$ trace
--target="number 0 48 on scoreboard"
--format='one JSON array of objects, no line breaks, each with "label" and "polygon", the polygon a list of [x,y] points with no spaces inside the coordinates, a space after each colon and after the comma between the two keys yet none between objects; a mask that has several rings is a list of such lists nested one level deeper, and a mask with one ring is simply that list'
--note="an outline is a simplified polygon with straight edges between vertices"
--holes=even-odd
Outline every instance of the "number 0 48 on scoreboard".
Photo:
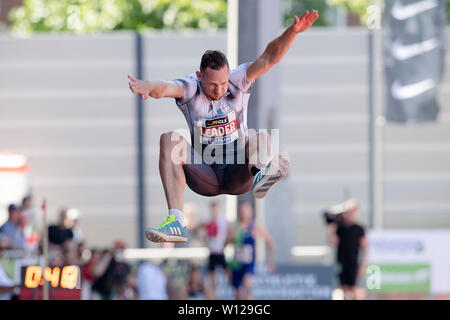
[{"label": "number 0 48 on scoreboard", "polygon": [[36,288],[44,285],[44,279],[49,282],[49,285],[54,288],[73,289],[80,289],[80,270],[78,266],[73,265],[58,267],[59,266],[51,267],[46,267],[43,273],[41,266],[35,266],[31,265],[29,266],[22,266],[22,286],[26,288]]}]

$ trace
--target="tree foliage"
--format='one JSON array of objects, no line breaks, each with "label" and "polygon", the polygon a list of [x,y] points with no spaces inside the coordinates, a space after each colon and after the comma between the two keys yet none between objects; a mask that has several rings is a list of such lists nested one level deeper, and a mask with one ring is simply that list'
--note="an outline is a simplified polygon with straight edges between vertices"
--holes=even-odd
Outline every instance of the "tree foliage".
[{"label": "tree foliage", "polygon": [[36,31],[51,31],[83,33],[102,31],[120,30],[124,29],[141,31],[147,29],[187,29],[191,28],[209,30],[226,27],[227,9],[226,0],[24,0],[22,6],[10,10],[9,18],[12,23],[11,31],[15,33],[26,34]]},{"label": "tree foliage", "polygon": [[[368,18],[367,8],[374,3],[373,2],[372,0],[327,0],[328,4],[331,6],[336,6],[340,7],[344,9],[348,12],[351,13],[356,14],[359,16],[361,25],[365,25]],[[382,5],[384,4],[384,0],[381,0],[380,3]]]},{"label": "tree foliage", "polygon": [[284,25],[286,26],[290,25],[293,21],[295,15],[301,16],[306,10],[310,11],[314,9],[318,10],[319,14],[319,18],[315,22],[313,26],[327,26],[328,24],[326,20],[326,13],[328,8],[327,4],[327,0],[283,0],[284,12]]}]

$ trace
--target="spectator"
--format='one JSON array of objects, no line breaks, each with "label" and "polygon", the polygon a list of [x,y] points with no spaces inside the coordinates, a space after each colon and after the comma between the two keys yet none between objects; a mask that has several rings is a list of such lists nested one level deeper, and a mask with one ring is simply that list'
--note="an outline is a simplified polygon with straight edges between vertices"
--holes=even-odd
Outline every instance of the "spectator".
[{"label": "spectator", "polygon": [[70,229],[72,230],[73,236],[73,241],[77,244],[81,243],[83,240],[83,234],[81,229],[78,224],[79,223],[79,219],[81,214],[79,210],[74,208],[72,208],[67,211],[67,216],[71,221],[71,225]]},{"label": "spectator", "polygon": [[189,276],[188,287],[188,299],[191,300],[204,300],[206,297],[206,291],[207,291],[203,283],[202,274],[200,268],[197,266],[192,266],[190,270]]},{"label": "spectator", "polygon": [[10,241],[11,249],[25,249],[25,241],[22,230],[21,231],[20,225],[21,217],[21,213],[17,207],[12,203],[8,208],[9,218],[0,228],[0,232],[8,237]]},{"label": "spectator", "polygon": [[82,266],[82,300],[100,300],[101,298],[100,293],[96,293],[92,288],[93,283],[101,276],[104,274],[112,258],[112,254],[108,251],[104,253],[98,249],[93,249],[91,252],[91,256],[89,260],[86,264]]},{"label": "spectator", "polygon": [[67,216],[67,210],[63,208],[60,212],[60,217],[58,225],[50,225],[48,229],[48,235],[50,244],[61,246],[67,241],[71,241],[73,238],[73,233],[71,229],[73,225],[73,221]]},{"label": "spectator", "polygon": [[[356,201],[351,199],[344,203],[344,211],[342,215],[342,219],[329,223],[328,227],[329,237],[328,237],[330,246],[337,247],[337,264],[340,270],[339,275],[340,284],[344,294],[344,299],[351,300],[356,298],[357,289],[356,285],[358,276],[363,275],[365,271],[367,244],[364,227],[356,223],[359,213]],[[362,249],[362,256],[358,255]]]},{"label": "spectator", "polygon": [[22,203],[20,210],[22,214],[24,221],[24,236],[27,242],[36,245],[38,244],[40,237],[42,225],[41,216],[42,218],[42,212],[40,208],[36,206],[33,206],[33,199],[31,195],[28,195],[23,198]]},{"label": "spectator", "polygon": [[70,241],[65,243],[64,243],[62,247],[63,259],[63,265],[80,265],[80,261],[78,255],[77,247],[75,243],[74,243]]},{"label": "spectator", "polygon": [[232,284],[236,291],[236,300],[251,300],[252,296],[253,276],[256,257],[255,247],[256,243],[256,237],[262,237],[266,243],[268,250],[268,269],[269,273],[275,273],[274,246],[271,237],[267,230],[262,226],[255,223],[253,216],[253,208],[250,203],[244,202],[239,205],[238,210],[238,220],[234,228],[230,234],[230,238],[233,242],[234,248],[234,259],[229,263],[232,270]]},{"label": "spectator", "polygon": [[230,229],[226,220],[221,213],[219,205],[216,201],[210,204],[210,210],[211,217],[209,221],[198,226],[195,231],[201,228],[206,230],[206,244],[210,251],[208,266],[208,279],[207,283],[208,289],[208,299],[215,299],[215,271],[218,267],[222,267],[224,271],[227,271],[227,265],[224,253],[225,244],[228,230]]},{"label": "spectator", "polygon": [[[197,208],[195,204],[193,203],[186,203],[183,208],[184,216],[184,222],[185,220],[187,230],[191,233],[190,235],[195,232],[196,232],[197,218]],[[202,245],[198,238],[190,236],[188,242],[181,242],[175,243],[175,247],[198,247]]]},{"label": "spectator", "polygon": [[[162,261],[161,268],[167,276],[168,282],[168,288],[169,298],[172,300],[183,300],[187,299],[188,295],[187,291],[187,283],[189,275],[190,265],[190,261],[183,259],[169,258]],[[163,247],[168,247],[174,243],[165,243]]]},{"label": "spectator", "polygon": [[81,265],[83,265],[87,263],[91,256],[91,251],[86,247],[86,243],[83,241],[76,245],[77,257],[80,264]]},{"label": "spectator", "polygon": [[[18,294],[20,290],[20,286],[14,284],[14,282],[8,275],[4,269],[1,263],[0,264],[0,300],[12,300],[13,296]],[[3,251],[10,246],[8,237],[0,233],[0,261],[3,255]]]},{"label": "spectator", "polygon": [[103,300],[114,300],[122,298],[130,276],[131,268],[129,264],[124,261],[124,250],[126,247],[122,241],[116,241],[114,244],[114,249],[108,266],[103,274],[98,278],[97,278],[93,284],[92,289],[99,294]]},{"label": "spectator", "polygon": [[136,278],[136,284],[137,296],[139,300],[168,300],[168,285],[167,278],[163,271],[156,265],[147,261],[140,264]]}]

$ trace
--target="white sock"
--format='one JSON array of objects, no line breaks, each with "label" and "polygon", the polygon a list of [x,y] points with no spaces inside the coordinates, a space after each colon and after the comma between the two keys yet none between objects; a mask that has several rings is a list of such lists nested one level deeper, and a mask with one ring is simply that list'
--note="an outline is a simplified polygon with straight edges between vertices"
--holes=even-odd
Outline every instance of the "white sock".
[{"label": "white sock", "polygon": [[184,220],[184,213],[181,211],[177,209],[169,209],[169,215],[173,214],[174,215],[176,216],[176,220],[184,227],[186,226]]}]

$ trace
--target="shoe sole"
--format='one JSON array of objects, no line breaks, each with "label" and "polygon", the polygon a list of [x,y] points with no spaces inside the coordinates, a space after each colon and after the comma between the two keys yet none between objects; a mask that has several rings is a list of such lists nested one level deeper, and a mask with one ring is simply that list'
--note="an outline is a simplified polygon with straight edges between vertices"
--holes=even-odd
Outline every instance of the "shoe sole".
[{"label": "shoe sole", "polygon": [[165,234],[155,230],[145,230],[145,235],[147,239],[153,242],[159,243],[168,242],[172,242],[176,243],[181,242],[186,242],[187,238],[186,237],[174,236],[169,236]]},{"label": "shoe sole", "polygon": [[[269,191],[275,184],[283,179],[287,174],[289,170],[290,164],[290,158],[288,154],[284,152],[281,152],[278,157],[279,163],[277,171],[273,174],[268,174],[257,184],[260,185],[253,190],[253,196],[259,199],[264,198]],[[270,172],[270,167],[269,170]]]}]

